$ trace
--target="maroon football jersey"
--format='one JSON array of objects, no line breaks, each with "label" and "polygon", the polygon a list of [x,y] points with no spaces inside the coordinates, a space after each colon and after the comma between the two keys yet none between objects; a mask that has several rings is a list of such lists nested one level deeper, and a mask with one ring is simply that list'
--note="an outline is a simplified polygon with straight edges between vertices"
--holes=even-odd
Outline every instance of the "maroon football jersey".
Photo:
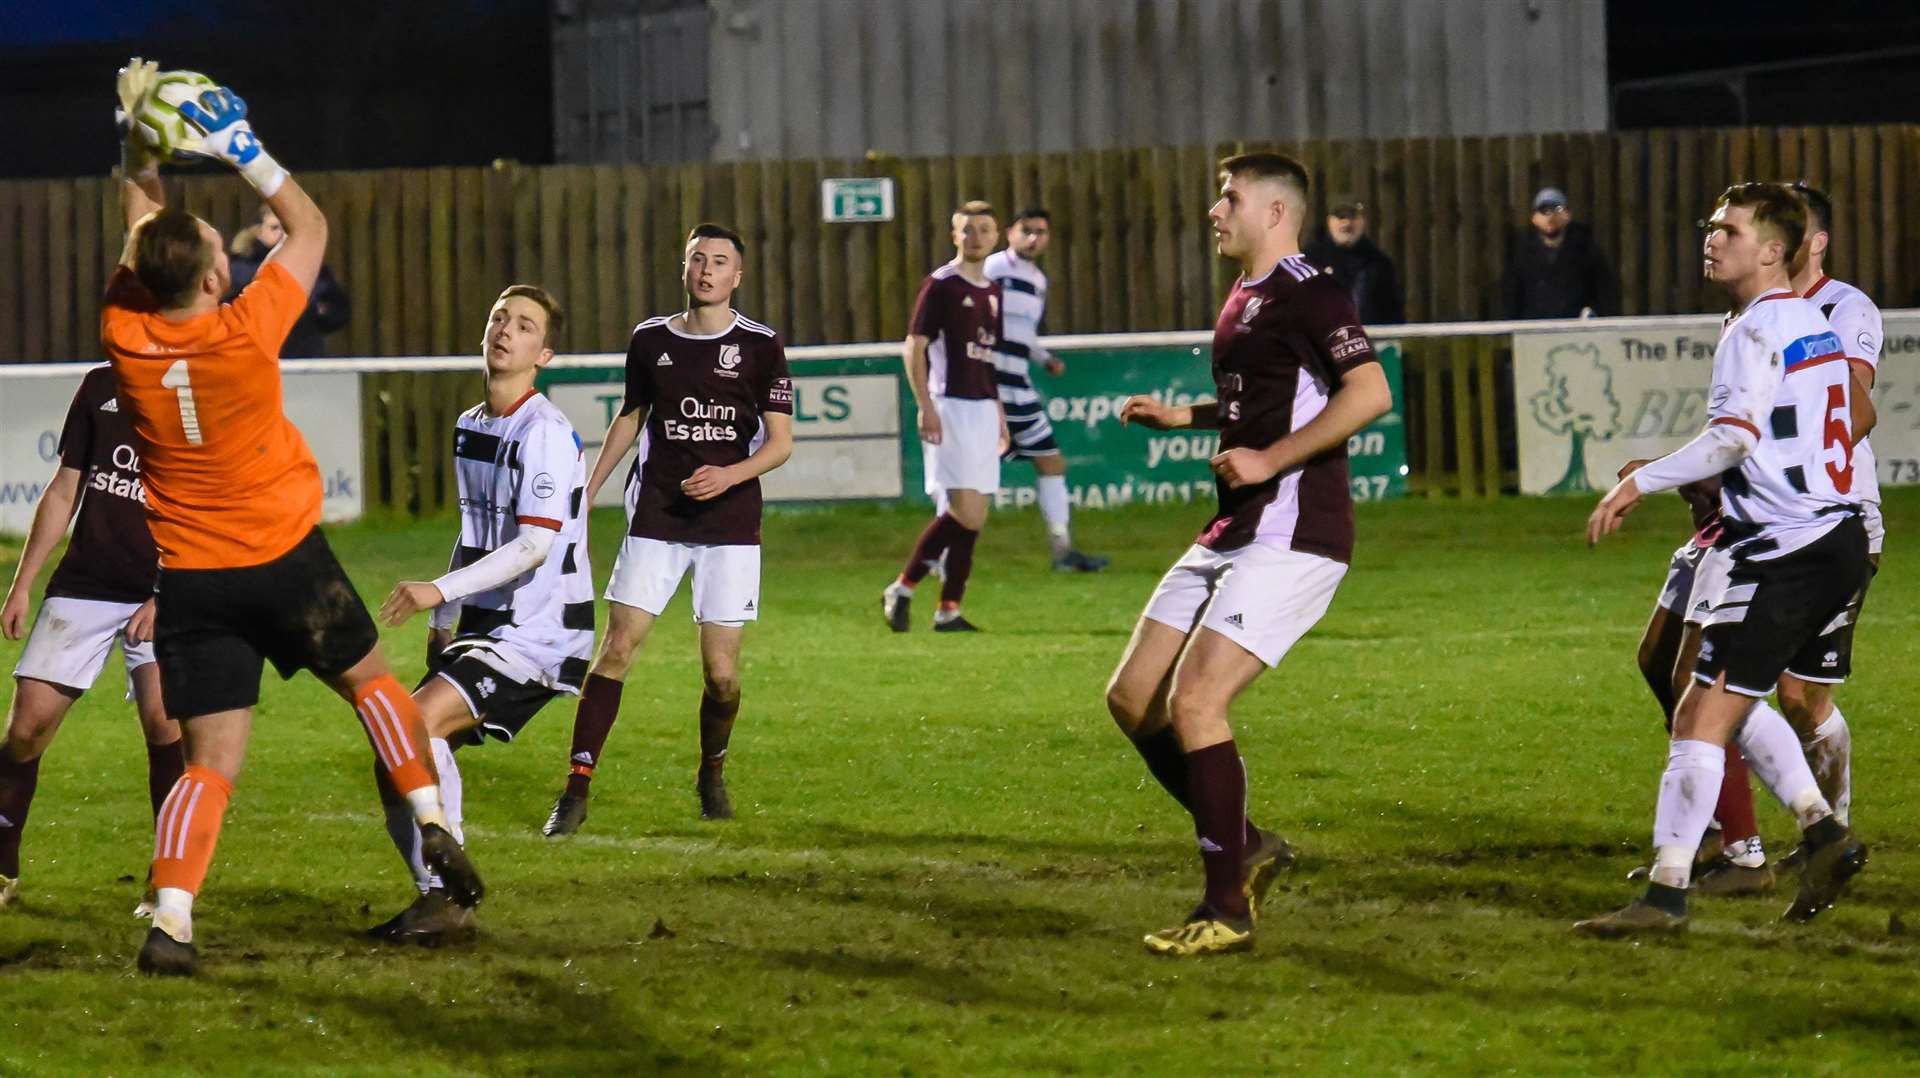
[{"label": "maroon football jersey", "polygon": [[[1282,259],[1262,280],[1237,283],[1223,306],[1214,334],[1212,370],[1217,390],[1221,449],[1267,447],[1318,416],[1349,370],[1378,359],[1345,289],[1298,254]],[[1263,483],[1234,489],[1216,479],[1219,511],[1197,541],[1204,546],[1225,551],[1259,540],[1345,562],[1351,558],[1355,532],[1345,442]]]},{"label": "maroon football jersey", "polygon": [[146,498],[139,470],[138,441],[117,396],[117,382],[110,366],[102,365],[87,372],[69,408],[59,443],[60,463],[81,473],[80,502],[69,546],[48,582],[47,596],[139,604],[152,597],[157,568],[157,553],[146,520]]},{"label": "maroon football jersey", "polygon": [[933,395],[965,399],[998,399],[993,355],[1002,335],[1001,288],[994,283],[977,284],[965,278],[951,262],[940,267],[927,277],[916,299],[909,333],[928,337],[929,390]]},{"label": "maroon football jersey", "polygon": [[664,315],[640,323],[632,335],[626,361],[626,394],[622,412],[648,408],[640,457],[629,476],[631,505],[630,536],[706,545],[754,545],[760,542],[762,495],[758,478],[733,486],[713,500],[698,501],[682,492],[680,484],[702,465],[728,466],[745,460],[763,440],[763,413],[793,413],[793,392],[783,346],[774,330],[736,313],[732,325],[716,336],[694,336],[674,328]]}]

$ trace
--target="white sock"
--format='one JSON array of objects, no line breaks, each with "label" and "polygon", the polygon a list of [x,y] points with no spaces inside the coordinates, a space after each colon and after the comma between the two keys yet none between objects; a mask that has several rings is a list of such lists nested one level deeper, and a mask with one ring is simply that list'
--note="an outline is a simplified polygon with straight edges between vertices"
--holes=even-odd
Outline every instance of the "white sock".
[{"label": "white sock", "polygon": [[1736,741],[1750,768],[1782,803],[1792,811],[1803,829],[1831,814],[1831,808],[1823,797],[1797,737],[1789,724],[1766,700],[1755,702],[1736,734]]},{"label": "white sock", "polygon": [[1069,526],[1070,514],[1070,500],[1065,475],[1038,475],[1036,479],[1039,508],[1047,529],[1051,545],[1057,550],[1067,549],[1071,547]]},{"label": "white sock", "polygon": [[161,929],[177,942],[192,943],[192,928],[191,913],[194,895],[183,889],[167,887],[157,888],[156,904],[153,919],[154,925]]},{"label": "white sock", "polygon": [[960,617],[960,610],[957,605],[952,607],[943,606],[936,611],[934,620],[936,624],[944,624]]},{"label": "white sock", "polygon": [[432,824],[447,828],[447,822],[441,799],[440,790],[437,785],[428,785],[409,792],[406,796],[412,808],[416,822],[422,826]]},{"label": "white sock", "polygon": [[464,847],[463,818],[463,789],[462,778],[451,747],[444,738],[431,738],[431,745],[439,777],[440,797],[447,821],[447,829],[460,844]]},{"label": "white sock", "polygon": [[1837,820],[1844,826],[1848,823],[1850,815],[1851,787],[1850,764],[1851,740],[1849,727],[1836,704],[1828,719],[1815,729],[1813,736],[1804,746],[1810,767]]},{"label": "white sock", "polygon": [[1660,785],[1653,836],[1656,855],[1650,878],[1654,883],[1681,888],[1687,888],[1695,855],[1713,815],[1724,771],[1724,747],[1703,741],[1688,739],[1671,742],[1669,760]]},{"label": "white sock", "polygon": [[409,867],[419,891],[425,893],[433,883],[432,877],[422,858],[420,833],[410,804],[403,800],[383,798],[386,827],[395,847]]},{"label": "white sock", "polygon": [[915,591],[915,586],[897,578],[886,587],[885,592],[890,596],[900,596],[911,597]]},{"label": "white sock", "polygon": [[1733,864],[1748,868],[1757,868],[1765,863],[1765,855],[1760,836],[1753,836],[1726,845],[1723,851],[1725,855]]}]

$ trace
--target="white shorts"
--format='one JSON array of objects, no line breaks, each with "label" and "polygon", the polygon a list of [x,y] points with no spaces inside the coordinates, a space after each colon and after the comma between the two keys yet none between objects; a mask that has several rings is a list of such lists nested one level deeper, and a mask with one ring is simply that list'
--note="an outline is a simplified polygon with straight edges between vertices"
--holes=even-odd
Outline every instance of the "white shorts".
[{"label": "white shorts", "polygon": [[936,445],[923,442],[925,490],[931,496],[943,491],[972,490],[991,495],[1000,487],[1000,465],[999,442],[1001,422],[1000,402],[996,399],[981,400],[935,397],[934,403],[942,424],[942,442]]},{"label": "white shorts", "polygon": [[1216,551],[1194,544],[1164,576],[1149,601],[1144,616],[1188,634],[1203,626],[1227,637],[1271,667],[1276,666],[1290,649],[1325,613],[1349,566],[1332,559],[1255,542],[1231,551]]},{"label": "white shorts", "polygon": [[1884,519],[1878,502],[1862,502],[1863,522],[1868,538],[1868,554],[1873,555],[1880,554],[1883,550],[1885,535]]},{"label": "white shorts", "polygon": [[1705,551],[1696,563],[1692,588],[1684,618],[1684,623],[1704,626],[1708,622],[1710,614],[1728,588],[1733,559],[1729,551],[1715,547]]},{"label": "white shorts", "polygon": [[637,608],[656,616],[664,611],[690,569],[693,575],[693,615],[695,623],[741,624],[757,619],[762,549],[757,545],[698,545],[629,536],[623,540],[605,596],[610,601]]},{"label": "white shorts", "polygon": [[104,667],[116,641],[123,652],[128,679],[128,699],[132,699],[132,670],[155,661],[152,642],[131,645],[125,638],[125,626],[141,605],[53,596],[44,598],[14,673],[16,678],[33,678],[83,692],[92,687]]},{"label": "white shorts", "polygon": [[1677,548],[1670,560],[1669,569],[1657,602],[1658,607],[1671,613],[1684,616],[1685,612],[1689,609],[1696,567],[1706,550],[1690,540]]}]

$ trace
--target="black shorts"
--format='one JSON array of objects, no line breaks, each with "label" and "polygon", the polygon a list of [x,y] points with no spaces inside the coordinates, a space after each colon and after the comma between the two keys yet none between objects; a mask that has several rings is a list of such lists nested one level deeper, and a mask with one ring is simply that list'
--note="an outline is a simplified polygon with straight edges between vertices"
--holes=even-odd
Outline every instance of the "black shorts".
[{"label": "black shorts", "polygon": [[460,693],[479,725],[469,731],[468,743],[479,744],[483,734],[505,742],[512,741],[545,704],[562,693],[535,682],[522,681],[504,672],[476,651],[494,642],[489,637],[457,638],[444,649],[421,685],[438,678],[443,679]]},{"label": "black shorts", "polygon": [[1865,529],[1859,517],[1850,515],[1821,538],[1795,552],[1770,560],[1735,559],[1726,592],[1708,615],[1694,677],[1707,685],[1725,673],[1727,689],[1760,699],[1772,692],[1782,672],[1809,682],[1840,683],[1850,674],[1852,622],[1868,575]]},{"label": "black shorts", "polygon": [[265,660],[285,679],[304,668],[325,679],[346,672],[375,648],[379,634],[368,612],[317,526],[289,552],[263,565],[234,569],[160,569],[156,586],[155,655],[160,664],[163,693],[169,715],[182,719],[256,705]]}]

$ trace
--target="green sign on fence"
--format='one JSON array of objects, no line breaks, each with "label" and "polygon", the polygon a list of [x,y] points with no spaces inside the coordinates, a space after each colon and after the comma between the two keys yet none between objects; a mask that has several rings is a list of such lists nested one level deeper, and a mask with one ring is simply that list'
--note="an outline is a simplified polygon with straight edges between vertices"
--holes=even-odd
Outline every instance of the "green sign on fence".
[{"label": "green sign on fence", "polygon": [[822,219],[825,223],[848,222],[886,222],[894,219],[894,181],[891,177],[828,178],[821,181]]}]

